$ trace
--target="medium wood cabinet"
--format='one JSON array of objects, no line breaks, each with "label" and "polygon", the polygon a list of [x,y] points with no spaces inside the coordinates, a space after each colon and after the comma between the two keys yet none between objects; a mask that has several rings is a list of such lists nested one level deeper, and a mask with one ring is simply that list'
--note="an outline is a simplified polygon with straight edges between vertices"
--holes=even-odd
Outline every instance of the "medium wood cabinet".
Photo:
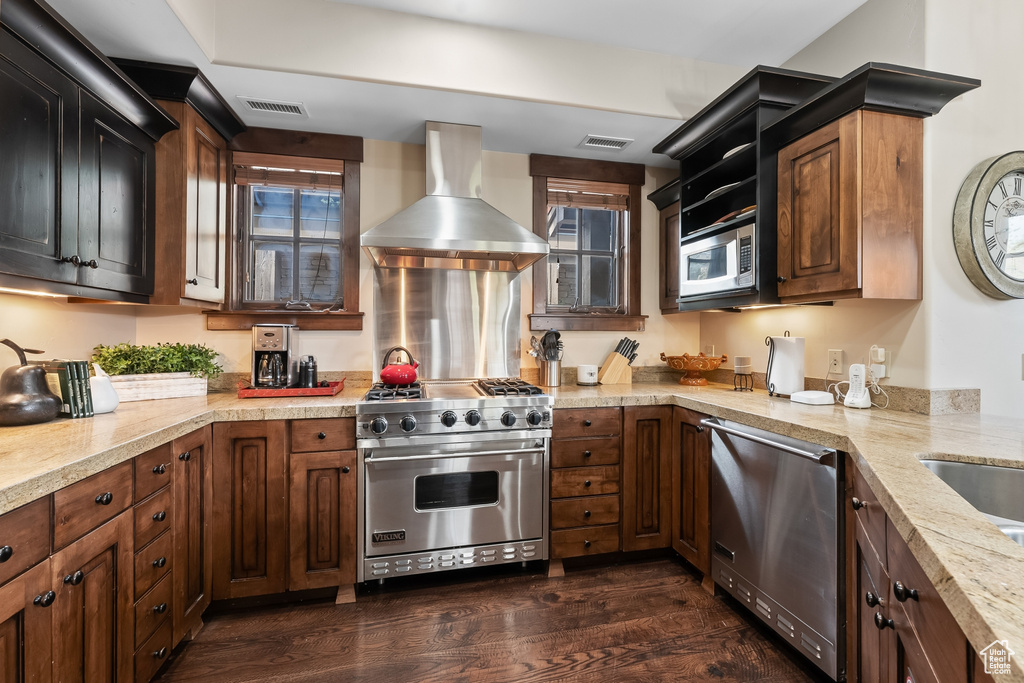
[{"label": "medium wood cabinet", "polygon": [[52,617],[55,598],[49,560],[46,559],[10,581],[0,584],[0,679],[6,683],[44,683],[51,680],[51,669],[53,626]]},{"label": "medium wood cabinet", "polygon": [[288,527],[284,421],[242,421],[214,424],[213,429],[213,535],[216,540],[213,556],[213,598],[224,599],[284,592],[288,584]]},{"label": "medium wood cabinet", "polygon": [[623,409],[622,509],[622,550],[629,551],[670,547],[672,528],[672,490],[671,486],[672,406],[628,406]]},{"label": "medium wood cabinet", "polygon": [[671,545],[674,550],[708,577],[710,573],[710,474],[711,467],[710,434],[699,422],[707,416],[681,407],[674,407],[672,416],[671,461]]},{"label": "medium wood cabinet", "polygon": [[782,148],[778,154],[778,292],[782,302],[804,302],[847,298],[896,299],[920,299],[922,291],[923,119],[858,109]]},{"label": "medium wood cabinet", "polygon": [[212,600],[213,560],[213,537],[212,428],[208,425],[187,435],[174,440],[171,445],[171,459],[175,472],[173,488],[174,514],[173,633],[174,644],[202,627],[202,614]]}]

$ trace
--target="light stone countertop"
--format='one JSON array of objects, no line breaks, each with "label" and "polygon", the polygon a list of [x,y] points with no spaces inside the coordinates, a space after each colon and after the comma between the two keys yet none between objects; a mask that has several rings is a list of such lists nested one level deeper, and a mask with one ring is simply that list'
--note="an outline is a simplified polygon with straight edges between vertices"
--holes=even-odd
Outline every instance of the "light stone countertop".
[{"label": "light stone countertop", "polygon": [[[930,416],[873,409],[859,410],[836,406],[807,406],[768,396],[764,391],[734,392],[729,386],[686,387],[671,382],[590,387],[567,386],[551,389],[557,408],[645,405],[677,405],[851,453],[879,501],[976,650],[981,650],[996,640],[1007,640],[1015,653],[1012,675],[999,677],[999,683],[1024,680],[1024,551],[989,521],[917,461],[929,457],[1024,468],[1024,421],[973,414]],[[0,429],[0,514],[213,422],[353,416],[366,387],[355,385],[335,396],[238,400],[233,394],[213,394],[203,397],[123,403],[114,413],[83,419]]]}]

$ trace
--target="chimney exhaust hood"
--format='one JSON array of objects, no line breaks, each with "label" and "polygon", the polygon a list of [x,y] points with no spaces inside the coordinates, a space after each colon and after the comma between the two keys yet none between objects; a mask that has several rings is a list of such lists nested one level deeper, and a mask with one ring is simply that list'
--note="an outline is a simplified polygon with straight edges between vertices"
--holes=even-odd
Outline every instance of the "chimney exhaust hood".
[{"label": "chimney exhaust hood", "polygon": [[362,235],[360,245],[377,266],[395,268],[426,268],[518,272],[544,257],[549,251],[548,242],[481,200],[482,143],[480,127],[427,121],[426,126],[426,196]]}]

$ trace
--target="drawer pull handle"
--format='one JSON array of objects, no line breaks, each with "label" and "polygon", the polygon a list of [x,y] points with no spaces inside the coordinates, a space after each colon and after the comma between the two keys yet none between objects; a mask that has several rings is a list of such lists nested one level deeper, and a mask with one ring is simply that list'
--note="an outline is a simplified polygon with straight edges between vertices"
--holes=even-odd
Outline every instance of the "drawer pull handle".
[{"label": "drawer pull handle", "polygon": [[167,652],[167,647],[162,647],[161,649],[152,653],[154,658],[158,659],[162,659],[166,656]]},{"label": "drawer pull handle", "polygon": [[591,452],[590,450],[587,450],[583,451],[583,456],[584,458],[588,458],[591,457]]},{"label": "drawer pull handle", "polygon": [[591,546],[591,541],[587,540],[585,540],[584,543],[584,548],[590,548]]},{"label": "drawer pull handle", "polygon": [[163,568],[166,564],[166,557],[160,557],[153,561],[152,565],[157,568]]},{"label": "drawer pull handle", "polygon": [[8,545],[4,545],[3,547],[0,547],[0,563],[6,562],[13,556],[14,552],[12,547]]},{"label": "drawer pull handle", "polygon": [[163,602],[153,607],[153,611],[158,614],[162,614],[166,612],[167,607],[167,603]]},{"label": "drawer pull handle", "polygon": [[894,589],[893,591],[894,595],[899,602],[905,602],[908,598],[919,602],[919,592],[915,589],[909,589],[899,581],[894,582]]},{"label": "drawer pull handle", "polygon": [[341,469],[342,473],[346,474],[350,472],[350,467],[348,466],[343,466]]},{"label": "drawer pull handle", "polygon": [[851,498],[851,504],[854,510],[858,510],[862,508],[867,507],[868,504],[856,497]]},{"label": "drawer pull handle", "polygon": [[586,427],[590,427],[592,424],[591,420],[588,419],[583,421],[583,426]]},{"label": "drawer pull handle", "polygon": [[103,505],[109,505],[113,500],[113,496],[111,492],[107,492],[99,495],[95,498],[95,503]]},{"label": "drawer pull handle", "polygon": [[326,438],[326,433],[321,431],[317,434],[317,438],[321,440],[327,439]]},{"label": "drawer pull handle", "polygon": [[876,626],[879,630],[883,630],[887,628],[895,628],[893,620],[885,617],[880,613],[880,612],[876,612],[874,616],[874,622]]},{"label": "drawer pull handle", "polygon": [[592,484],[590,480],[585,480],[584,482],[584,486],[588,488],[591,487],[591,483]]},{"label": "drawer pull handle", "polygon": [[163,522],[166,518],[166,511],[159,511],[152,516],[153,520],[157,522]]},{"label": "drawer pull handle", "polygon": [[72,574],[66,575],[64,578],[64,583],[69,584],[75,586],[80,585],[84,578],[84,574],[80,569]]},{"label": "drawer pull handle", "polygon": [[33,601],[34,605],[42,607],[49,607],[54,601],[56,596],[55,592],[51,590],[41,595],[36,596]]},{"label": "drawer pull handle", "polygon": [[879,605],[881,601],[880,601],[879,597],[869,590],[865,595],[865,600],[866,604],[870,607],[874,607]]},{"label": "drawer pull handle", "polygon": [[585,510],[583,514],[584,517],[586,518],[590,518],[591,516],[591,511],[589,510]]},{"label": "drawer pull handle", "polygon": [[190,460],[191,459],[191,455],[190,451],[187,451],[182,453],[178,456],[180,461],[186,462]]},{"label": "drawer pull handle", "polygon": [[153,473],[157,475],[162,475],[166,473],[166,467],[163,463],[153,467]]}]

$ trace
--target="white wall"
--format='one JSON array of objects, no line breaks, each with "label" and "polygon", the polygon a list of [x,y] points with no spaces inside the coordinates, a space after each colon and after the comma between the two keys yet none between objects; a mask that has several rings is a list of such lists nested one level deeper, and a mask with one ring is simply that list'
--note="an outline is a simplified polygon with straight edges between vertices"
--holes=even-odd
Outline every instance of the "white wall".
[{"label": "white wall", "polygon": [[[63,358],[83,359],[90,357],[94,346],[98,344],[112,345],[122,342],[134,342],[136,333],[135,314],[136,307],[119,305],[92,305],[70,304],[63,299],[56,299],[0,293],[0,318],[3,322],[0,337],[9,338],[20,346],[44,351],[45,355],[29,357],[40,359]],[[16,355],[6,347],[0,347],[0,370],[17,363]]]}]

